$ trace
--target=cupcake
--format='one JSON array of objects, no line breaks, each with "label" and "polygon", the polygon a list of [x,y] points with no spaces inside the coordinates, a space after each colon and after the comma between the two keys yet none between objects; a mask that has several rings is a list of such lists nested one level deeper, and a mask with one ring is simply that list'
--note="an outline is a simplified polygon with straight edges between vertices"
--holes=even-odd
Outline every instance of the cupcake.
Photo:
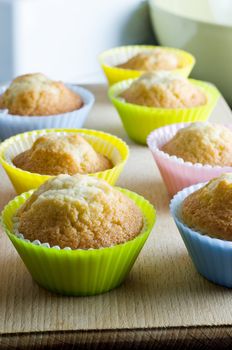
[{"label": "cupcake", "polygon": [[7,109],[11,115],[32,116],[41,116],[61,114],[82,108],[83,102],[81,97],[76,93],[67,87],[61,82],[53,81],[42,74],[38,73],[33,74],[28,74],[17,77],[0,97],[0,109]]},{"label": "cupcake", "polygon": [[0,162],[5,170],[15,189],[19,194],[38,187],[53,176],[60,174],[74,174],[78,173],[83,174],[87,173],[103,179],[113,185],[117,180],[127,160],[129,153],[128,146],[120,139],[115,136],[99,131],[84,129],[47,129],[24,133],[10,138],[1,143],[0,148]]},{"label": "cupcake", "polygon": [[180,232],[190,255],[198,271],[205,277],[214,282],[228,287],[232,287],[232,272],[231,268],[232,262],[232,223],[231,219],[232,205],[232,173],[225,173],[207,183],[195,185],[181,191],[174,197],[171,203],[171,211]]},{"label": "cupcake", "polygon": [[79,173],[82,174],[92,173],[106,170],[112,168],[112,163],[107,157],[95,151],[93,147],[79,134],[65,134],[49,133],[38,138],[33,144],[31,148],[17,155],[13,160],[13,164],[17,167],[23,170],[44,175],[52,175],[67,174],[71,175]]},{"label": "cupcake", "polygon": [[11,201],[4,209],[2,215],[3,228],[8,235],[32,276],[40,285],[52,291],[68,295],[92,295],[105,292],[120,285],[124,280],[132,267],[138,255],[151,231],[155,221],[155,211],[151,204],[141,197],[132,192],[111,186],[103,180],[83,175],[60,175],[42,185],[38,190],[22,194]]},{"label": "cupcake", "polygon": [[232,219],[231,215],[232,209],[232,173],[227,173],[221,175],[221,176],[212,180],[204,186],[191,194],[183,201],[181,215],[183,222],[192,229],[198,231],[211,237],[225,240],[232,241]]},{"label": "cupcake", "polygon": [[204,121],[208,118],[210,113],[213,109],[219,95],[217,89],[206,83],[199,81],[187,79],[172,72],[159,71],[161,72],[146,73],[139,78],[134,80],[123,81],[111,87],[109,91],[109,97],[116,108],[121,118],[129,137],[138,142],[144,144],[149,133],[153,130],[162,126],[187,121]]},{"label": "cupcake", "polygon": [[93,95],[86,90],[75,86],[62,84],[62,82],[54,81],[39,73],[19,76],[8,85],[1,88],[0,95],[0,138],[4,139],[17,133],[29,130],[40,129],[47,127],[59,127],[64,126],[77,127],[81,127],[94,101]]},{"label": "cupcake", "polygon": [[179,68],[181,64],[177,54],[169,51],[164,48],[156,48],[152,50],[145,50],[135,55],[129,59],[125,62],[117,65],[116,67],[127,69],[150,72],[156,70],[173,70]]},{"label": "cupcake", "polygon": [[194,164],[199,163],[204,165],[221,166],[232,166],[232,131],[223,125],[206,123],[193,123],[183,128],[179,129],[175,136],[162,146],[162,151],[178,158],[182,158],[186,162],[190,162]]},{"label": "cupcake", "polygon": [[194,123],[192,124],[177,124],[158,129],[149,135],[148,140],[148,144],[166,185],[168,191],[171,196],[185,187],[201,182],[210,180],[225,172],[232,172],[232,127],[208,123]]},{"label": "cupcake", "polygon": [[114,84],[120,81],[133,78],[137,78],[146,72],[165,70],[174,72],[186,77],[189,75],[195,63],[195,58],[190,54],[182,50],[171,48],[155,46],[136,45],[132,46],[124,46],[108,50],[104,52],[98,57],[102,68],[110,85]]},{"label": "cupcake", "polygon": [[203,90],[193,84],[187,79],[181,76],[163,71],[158,73],[148,73],[143,75],[132,83],[127,89],[119,95],[127,102],[133,104],[150,107],[159,108],[170,108],[174,109],[181,108],[191,108],[204,105],[207,103],[207,98]]},{"label": "cupcake", "polygon": [[51,246],[58,246],[61,248],[69,247],[72,249],[97,249],[123,243],[134,238],[141,232],[143,225],[143,217],[141,211],[132,200],[103,180],[82,175],[68,176],[70,175],[61,175],[49,180],[36,191],[32,195],[24,204],[17,213],[18,217],[18,231],[27,239],[31,241],[38,240],[42,243],[47,243]]}]

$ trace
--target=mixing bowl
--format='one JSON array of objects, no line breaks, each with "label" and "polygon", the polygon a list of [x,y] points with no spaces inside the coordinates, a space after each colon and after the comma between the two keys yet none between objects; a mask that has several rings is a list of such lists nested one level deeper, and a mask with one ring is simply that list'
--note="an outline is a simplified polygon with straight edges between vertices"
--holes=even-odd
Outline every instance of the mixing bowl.
[{"label": "mixing bowl", "polygon": [[193,78],[209,81],[215,84],[226,98],[230,105],[232,105],[231,83],[232,79],[232,70],[231,66],[232,56],[232,0],[164,0],[149,0],[151,18],[153,27],[156,34],[157,38],[161,45],[170,46],[183,49],[193,54],[196,58],[196,64],[192,73]]}]

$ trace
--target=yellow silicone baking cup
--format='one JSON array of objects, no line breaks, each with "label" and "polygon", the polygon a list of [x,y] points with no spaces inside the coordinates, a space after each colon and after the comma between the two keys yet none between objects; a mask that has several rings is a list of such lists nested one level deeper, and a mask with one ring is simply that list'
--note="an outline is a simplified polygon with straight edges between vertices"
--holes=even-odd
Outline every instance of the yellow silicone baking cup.
[{"label": "yellow silicone baking cup", "polygon": [[46,181],[52,177],[48,175],[42,175],[35,173],[28,172],[14,166],[12,160],[15,156],[31,147],[33,143],[38,137],[51,132],[54,133],[77,133],[83,136],[93,147],[96,151],[104,155],[110,159],[114,165],[113,168],[100,172],[89,174],[90,175],[103,179],[112,185],[115,184],[128,158],[129,153],[129,149],[125,142],[113,135],[98,131],[85,129],[47,129],[43,130],[39,130],[28,132],[14,136],[4,141],[0,146],[0,162],[5,170],[15,189],[18,195],[31,189],[37,188]]},{"label": "yellow silicone baking cup", "polygon": [[[99,57],[99,61],[107,79],[110,86],[120,81],[138,77],[145,73],[144,71],[126,69],[115,67],[119,64],[125,62],[140,52],[146,50],[152,50],[161,46],[132,45],[134,46],[124,46],[115,48],[102,52]],[[181,67],[171,71],[177,73],[185,77],[188,77],[193,68],[195,61],[194,56],[187,52],[179,49],[172,48],[166,47],[161,47],[164,49],[177,55],[179,59]]]},{"label": "yellow silicone baking cup", "polygon": [[118,96],[127,88],[128,88],[135,79],[131,79],[117,83],[109,88],[108,95],[118,112],[128,136],[135,141],[142,144],[146,144],[147,136],[155,129],[167,125],[185,122],[206,121],[209,117],[220,95],[219,91],[212,85],[202,81],[189,79],[190,82],[203,90],[207,97],[207,103],[201,106],[190,108],[180,108],[176,109],[160,108],[147,107],[128,103]]}]

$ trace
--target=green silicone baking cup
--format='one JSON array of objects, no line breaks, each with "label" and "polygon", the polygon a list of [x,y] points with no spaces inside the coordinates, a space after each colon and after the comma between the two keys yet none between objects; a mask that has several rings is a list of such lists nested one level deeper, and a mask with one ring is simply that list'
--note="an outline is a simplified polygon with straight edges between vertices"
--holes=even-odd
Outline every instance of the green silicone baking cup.
[{"label": "green silicone baking cup", "polygon": [[214,108],[220,95],[219,91],[212,85],[205,82],[191,79],[188,80],[194,85],[201,89],[205,94],[207,98],[207,103],[201,106],[190,108],[176,108],[176,109],[148,107],[129,103],[118,97],[121,93],[129,87],[135,79],[130,79],[128,80],[122,81],[110,87],[108,93],[111,101],[118,112],[125,129],[129,137],[136,142],[143,144],[146,144],[147,137],[154,129],[162,127],[166,125],[174,124],[184,122],[188,122],[205,121],[209,118],[210,114]]},{"label": "green silicone baking cup", "polygon": [[12,218],[15,214],[17,210],[33,192],[33,190],[22,194],[16,197],[6,205],[2,213],[2,225],[4,229],[34,280],[43,287],[51,291],[65,295],[80,296],[94,295],[106,292],[120,285],[125,279],[132,267],[139,253],[147,239],[155,223],[156,215],[154,207],[146,200],[142,197],[128,190],[117,188],[123,193],[133,200],[143,213],[145,223],[142,232],[135,238],[125,243],[107,248],[83,250],[79,249],[75,250],[69,250],[50,248],[35,244],[31,242],[18,238],[13,232],[13,225]]}]

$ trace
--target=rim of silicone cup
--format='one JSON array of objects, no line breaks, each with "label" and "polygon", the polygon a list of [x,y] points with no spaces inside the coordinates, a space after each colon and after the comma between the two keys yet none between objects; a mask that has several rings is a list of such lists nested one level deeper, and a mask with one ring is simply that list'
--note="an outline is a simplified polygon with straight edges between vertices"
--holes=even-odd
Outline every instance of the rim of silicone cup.
[{"label": "rim of silicone cup", "polygon": [[101,173],[108,172],[123,164],[127,161],[129,154],[129,148],[127,144],[121,139],[116,136],[104,132],[91,129],[74,129],[56,128],[53,129],[49,129],[35,130],[18,134],[7,139],[0,144],[0,162],[4,165],[9,166],[17,171],[22,174],[28,174],[41,177],[41,178],[48,179],[54,177],[53,175],[46,175],[37,173],[33,173],[19,168],[15,166],[11,160],[6,159],[5,153],[9,147],[19,139],[23,138],[25,135],[29,135],[34,134],[43,135],[49,133],[75,133],[87,135],[96,137],[100,139],[105,139],[107,136],[107,142],[112,143],[111,141],[113,141],[120,144],[120,148],[113,144],[113,145],[119,152],[121,156],[121,160],[115,164],[114,163],[112,168],[90,174],[96,176]]},{"label": "rim of silicone cup", "polygon": [[[25,202],[32,194],[36,189],[25,192],[17,196],[8,203],[3,209],[1,214],[0,221],[5,233],[7,234],[10,239],[12,238],[17,241],[30,247],[31,245],[39,249],[51,249],[56,251],[68,253],[68,254],[76,252],[83,254],[90,252],[95,252],[101,250],[105,250],[106,251],[115,247],[125,247],[139,238],[143,236],[149,235],[153,228],[156,222],[156,210],[154,206],[147,200],[142,196],[136,193],[123,188],[117,187],[113,187],[115,188],[124,194],[129,198],[134,201],[135,205],[139,208],[143,216],[144,222],[143,227],[140,233],[134,238],[121,244],[113,245],[109,247],[96,248],[84,249],[72,249],[68,247],[62,248],[57,248],[58,246],[51,247],[46,245],[48,243],[42,243],[38,240],[30,241],[24,238],[18,237],[16,233],[13,233],[14,227],[14,221],[15,215],[17,211]],[[15,206],[11,213],[8,213],[13,206]],[[6,220],[10,220],[7,224]],[[12,225],[12,227],[8,226]]]},{"label": "rim of silicone cup", "polygon": [[[7,109],[0,109],[0,117],[6,117],[10,120],[14,121],[18,120],[30,121],[28,120],[34,121],[46,119],[51,118],[73,114],[83,110],[87,109],[92,106],[95,101],[95,98],[93,93],[89,90],[80,86],[66,83],[65,86],[71,89],[80,96],[85,103],[82,107],[69,112],[69,111],[62,113],[52,115],[48,115],[44,116],[45,115],[35,116],[13,115],[9,113]],[[0,86],[0,97],[8,87],[9,86],[11,82],[10,82]]]},{"label": "rim of silicone cup", "polygon": [[[120,53],[121,50],[121,52],[125,52],[125,50],[132,49],[138,50],[138,52],[137,53],[144,50],[153,50],[159,48],[165,49],[165,50],[174,52],[175,53],[184,60],[185,60],[185,64],[170,71],[180,71],[190,65],[193,67],[195,65],[196,61],[195,57],[187,51],[175,48],[163,46],[155,45],[125,45],[123,46],[116,47],[106,50],[99,54],[98,58],[101,65],[107,67],[114,68],[115,70],[131,72],[132,74],[138,72],[139,74],[144,73],[147,71],[139,70],[135,70],[117,67],[114,65],[107,64],[106,59],[113,56],[116,52]],[[119,64],[122,62],[119,62],[115,64]]]},{"label": "rim of silicone cup", "polygon": [[184,112],[193,111],[197,111],[202,110],[208,107],[212,104],[216,103],[216,102],[220,95],[220,93],[215,86],[203,81],[192,79],[188,79],[192,84],[198,87],[206,94],[207,98],[207,103],[203,105],[194,107],[186,108],[162,108],[143,106],[130,103],[127,102],[122,98],[118,96],[121,93],[131,85],[134,81],[139,78],[134,78],[118,82],[109,87],[108,91],[108,95],[112,102],[117,102],[115,103],[123,105],[127,107],[139,109],[146,112],[163,112],[168,111],[169,113],[173,111],[180,111],[178,112],[186,111]]},{"label": "rim of silicone cup", "polygon": [[205,183],[200,183],[187,187],[180,191],[176,194],[174,196],[170,202],[170,206],[169,204],[171,214],[174,220],[181,227],[183,231],[187,232],[188,234],[192,236],[196,236],[201,240],[206,243],[209,243],[217,247],[220,245],[223,249],[227,249],[232,251],[232,241],[228,241],[212,237],[190,228],[181,220],[180,215],[180,210],[184,200],[187,196],[201,188],[207,184],[209,182],[203,182]]},{"label": "rim of silicone cup", "polygon": [[[148,146],[152,153],[156,153],[160,157],[173,163],[177,163],[188,168],[192,168],[193,167],[201,169],[209,170],[220,169],[224,172],[232,172],[232,166],[223,166],[206,164],[187,162],[180,158],[174,155],[170,155],[159,149],[166,143],[174,136],[176,135],[177,131],[189,125],[197,123],[202,123],[219,124],[219,123],[204,122],[198,121],[200,122],[195,122],[181,123],[173,124],[158,128],[150,133],[147,138],[147,142]],[[162,132],[163,135],[171,130],[174,134],[167,140],[163,143],[159,144],[159,134]],[[221,124],[226,127],[232,131],[232,124]]]}]

